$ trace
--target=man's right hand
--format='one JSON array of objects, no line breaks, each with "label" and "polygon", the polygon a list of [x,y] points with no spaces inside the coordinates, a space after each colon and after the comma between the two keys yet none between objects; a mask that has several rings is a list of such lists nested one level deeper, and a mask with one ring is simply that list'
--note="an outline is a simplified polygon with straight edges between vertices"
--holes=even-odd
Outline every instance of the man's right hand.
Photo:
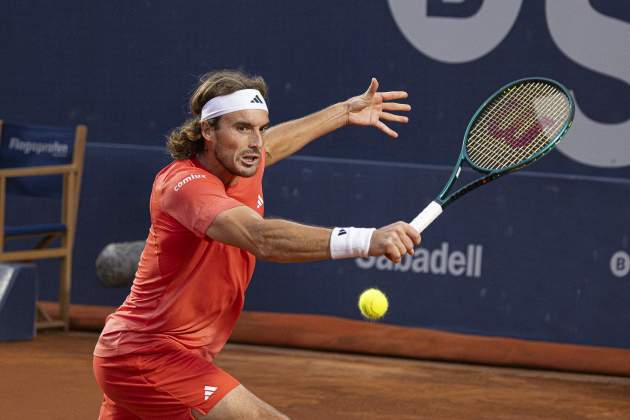
[{"label": "man's right hand", "polygon": [[421,241],[421,237],[417,230],[407,223],[400,221],[380,228],[374,231],[370,243],[369,256],[379,256],[384,255],[390,260],[395,263],[399,263],[405,254],[414,255],[414,246],[419,245]]}]

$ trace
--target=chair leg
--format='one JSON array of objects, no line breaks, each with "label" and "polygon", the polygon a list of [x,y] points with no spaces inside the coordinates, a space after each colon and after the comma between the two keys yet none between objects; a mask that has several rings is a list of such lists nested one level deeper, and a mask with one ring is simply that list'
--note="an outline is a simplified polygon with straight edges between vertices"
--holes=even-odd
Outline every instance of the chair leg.
[{"label": "chair leg", "polygon": [[61,321],[53,319],[52,317],[41,304],[40,302],[37,302],[37,307],[36,305],[37,311],[38,319],[44,318],[42,319],[44,320],[36,322],[36,329],[39,330],[48,329],[65,328],[65,324]]},{"label": "chair leg", "polygon": [[72,265],[72,256],[70,254],[61,259],[60,270],[59,306],[61,319],[64,324],[64,330],[69,331],[69,316],[70,296]]}]

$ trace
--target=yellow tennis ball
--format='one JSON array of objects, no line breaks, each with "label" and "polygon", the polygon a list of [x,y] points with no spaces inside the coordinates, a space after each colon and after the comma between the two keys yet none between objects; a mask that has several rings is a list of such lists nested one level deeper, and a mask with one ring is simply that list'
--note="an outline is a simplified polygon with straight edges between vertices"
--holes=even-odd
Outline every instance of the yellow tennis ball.
[{"label": "yellow tennis ball", "polygon": [[388,300],[385,294],[379,290],[374,288],[370,288],[361,293],[358,304],[359,310],[365,318],[372,320],[377,320],[384,316],[388,308]]}]

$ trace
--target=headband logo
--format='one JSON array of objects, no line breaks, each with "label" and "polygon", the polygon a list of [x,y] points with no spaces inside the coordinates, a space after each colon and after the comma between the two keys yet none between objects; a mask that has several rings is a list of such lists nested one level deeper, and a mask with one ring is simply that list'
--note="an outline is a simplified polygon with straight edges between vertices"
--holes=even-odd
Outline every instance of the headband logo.
[{"label": "headband logo", "polygon": [[269,112],[263,96],[257,89],[241,89],[227,95],[216,96],[205,103],[203,106],[200,120],[205,120],[219,117],[228,113],[244,110],[263,110]]}]

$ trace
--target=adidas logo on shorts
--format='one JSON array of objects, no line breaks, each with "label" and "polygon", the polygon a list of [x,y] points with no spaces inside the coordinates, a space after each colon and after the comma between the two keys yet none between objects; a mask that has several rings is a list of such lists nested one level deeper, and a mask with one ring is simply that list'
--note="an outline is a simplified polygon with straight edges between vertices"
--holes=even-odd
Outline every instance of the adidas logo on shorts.
[{"label": "adidas logo on shorts", "polygon": [[204,385],[204,401],[208,400],[216,391],[218,387],[214,387],[206,385],[205,387]]}]

